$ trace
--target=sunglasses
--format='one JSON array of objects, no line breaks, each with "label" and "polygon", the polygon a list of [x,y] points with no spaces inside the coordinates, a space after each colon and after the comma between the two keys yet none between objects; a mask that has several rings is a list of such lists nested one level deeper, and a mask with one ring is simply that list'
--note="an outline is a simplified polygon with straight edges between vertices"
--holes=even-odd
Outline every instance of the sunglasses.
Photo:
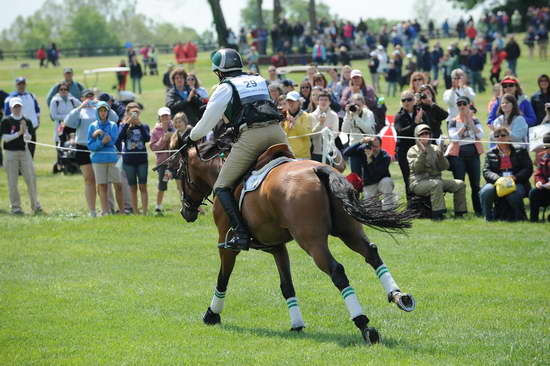
[{"label": "sunglasses", "polygon": [[414,98],[412,98],[408,97],[410,98],[405,98],[401,99],[401,102],[410,102],[414,100]]},{"label": "sunglasses", "polygon": [[466,106],[469,104],[465,102],[457,102],[456,104],[458,107],[462,106]]},{"label": "sunglasses", "polygon": [[301,86],[300,89],[311,89],[311,87],[309,86]]},{"label": "sunglasses", "polygon": [[424,79],[417,78],[412,80],[414,81],[412,82],[424,81]]},{"label": "sunglasses", "polygon": [[69,89],[64,88],[60,88],[59,91],[68,91]]},{"label": "sunglasses", "polygon": [[425,132],[422,132],[418,135],[421,136],[431,135],[431,132],[427,131],[423,131]]},{"label": "sunglasses", "polygon": [[508,88],[516,86],[516,84],[510,83],[504,83],[503,85],[502,83],[502,88]]},{"label": "sunglasses", "polygon": [[496,138],[507,137],[510,135],[504,134],[500,134],[493,136]]}]

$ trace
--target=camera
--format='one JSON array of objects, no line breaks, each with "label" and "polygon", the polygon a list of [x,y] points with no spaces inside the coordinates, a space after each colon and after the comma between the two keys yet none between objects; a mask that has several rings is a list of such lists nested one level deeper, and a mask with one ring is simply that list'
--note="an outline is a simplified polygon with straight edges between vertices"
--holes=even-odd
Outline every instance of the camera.
[{"label": "camera", "polygon": [[167,132],[173,133],[174,131],[175,133],[175,129],[173,128],[168,128]]},{"label": "camera", "polygon": [[358,111],[358,106],[356,104],[352,104],[351,106],[350,104],[349,110],[350,112],[355,113]]},{"label": "camera", "polygon": [[136,118],[138,115],[138,113],[134,111],[132,113],[131,111],[131,116],[132,118]]},{"label": "camera", "polygon": [[368,141],[370,142],[368,142],[363,145],[365,145],[364,149],[365,147],[365,150],[371,150],[372,148],[372,142]]},{"label": "camera", "polygon": [[550,112],[550,103],[546,103],[545,108],[547,112]]}]

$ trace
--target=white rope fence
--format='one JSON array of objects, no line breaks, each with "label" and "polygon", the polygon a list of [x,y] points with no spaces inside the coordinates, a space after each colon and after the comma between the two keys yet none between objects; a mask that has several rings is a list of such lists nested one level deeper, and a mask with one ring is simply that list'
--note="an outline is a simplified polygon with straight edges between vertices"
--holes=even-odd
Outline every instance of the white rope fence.
[{"label": "white rope fence", "polygon": [[[294,139],[313,136],[321,134],[323,143],[323,163],[326,156],[329,161],[332,161],[336,157],[335,150],[336,149],[335,142],[336,136],[342,132],[336,133],[327,127],[325,127],[322,131],[295,136],[289,136],[288,139]],[[70,147],[63,147],[50,144],[41,143],[29,140],[24,140],[28,143],[40,146],[67,151],[80,152],[92,152],[89,150],[72,148]],[[125,152],[123,151],[115,153],[121,155],[161,153],[173,153],[180,150],[157,150],[159,151],[143,152]],[[497,141],[493,140],[475,140],[449,139],[450,142],[457,142],[472,143],[477,142],[489,144],[496,144]],[[344,133],[350,135],[368,137],[385,137],[378,134],[352,133]],[[421,138],[409,136],[387,136],[395,140],[400,139],[418,140]],[[524,145],[529,146],[530,142],[499,142],[501,144]],[[437,142],[441,141],[442,137],[438,138],[423,138],[428,140],[432,140]],[[99,151],[94,154],[113,154],[114,152],[103,152]]]}]

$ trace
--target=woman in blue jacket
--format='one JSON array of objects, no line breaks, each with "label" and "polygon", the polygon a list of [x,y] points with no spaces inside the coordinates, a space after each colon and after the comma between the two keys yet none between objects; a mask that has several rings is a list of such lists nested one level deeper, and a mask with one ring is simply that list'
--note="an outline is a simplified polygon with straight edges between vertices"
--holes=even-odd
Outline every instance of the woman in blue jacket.
[{"label": "woman in blue jacket", "polygon": [[120,212],[123,212],[123,199],[122,194],[120,169],[116,164],[119,158],[115,143],[117,142],[119,131],[117,124],[108,120],[110,109],[109,105],[104,102],[98,102],[96,111],[97,115],[97,120],[91,124],[88,129],[88,148],[91,152],[91,160],[96,182],[98,186],[99,193],[102,211],[102,216],[109,214],[109,207],[107,191],[107,184],[114,183],[116,198]]}]

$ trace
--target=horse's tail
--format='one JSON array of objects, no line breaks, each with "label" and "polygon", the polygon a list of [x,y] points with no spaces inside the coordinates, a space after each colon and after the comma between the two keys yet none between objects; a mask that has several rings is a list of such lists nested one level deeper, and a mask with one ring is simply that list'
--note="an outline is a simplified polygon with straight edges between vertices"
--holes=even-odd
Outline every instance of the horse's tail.
[{"label": "horse's tail", "polygon": [[316,174],[327,189],[330,196],[334,198],[341,203],[345,212],[361,223],[373,228],[390,234],[397,233],[403,233],[404,229],[412,227],[412,219],[416,217],[415,212],[408,210],[398,210],[397,207],[386,210],[383,210],[379,199],[375,197],[368,199],[360,199],[359,195],[350,183],[346,180],[344,176],[328,166],[318,166],[314,168]]}]

